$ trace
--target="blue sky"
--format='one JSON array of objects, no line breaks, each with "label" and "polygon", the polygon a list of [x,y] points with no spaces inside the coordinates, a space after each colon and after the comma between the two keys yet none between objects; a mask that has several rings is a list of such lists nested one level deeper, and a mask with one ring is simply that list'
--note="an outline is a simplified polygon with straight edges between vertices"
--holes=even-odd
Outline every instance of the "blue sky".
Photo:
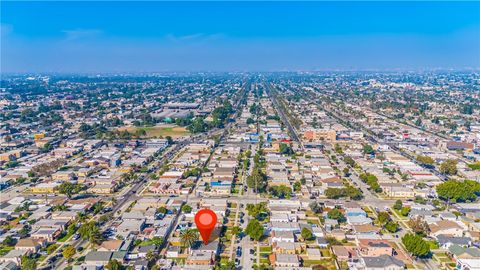
[{"label": "blue sky", "polygon": [[387,69],[480,68],[480,2],[115,2],[23,2],[1,1],[1,72],[106,72],[185,71],[251,71]]}]

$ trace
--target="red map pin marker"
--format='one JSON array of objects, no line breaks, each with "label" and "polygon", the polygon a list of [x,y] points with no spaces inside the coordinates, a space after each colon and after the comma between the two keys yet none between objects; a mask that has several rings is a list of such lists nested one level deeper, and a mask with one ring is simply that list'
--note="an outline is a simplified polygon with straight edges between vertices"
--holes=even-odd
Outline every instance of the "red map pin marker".
[{"label": "red map pin marker", "polygon": [[217,222],[217,216],[212,210],[208,209],[200,209],[195,216],[195,222],[198,229],[205,245],[207,245],[209,241],[212,232]]}]

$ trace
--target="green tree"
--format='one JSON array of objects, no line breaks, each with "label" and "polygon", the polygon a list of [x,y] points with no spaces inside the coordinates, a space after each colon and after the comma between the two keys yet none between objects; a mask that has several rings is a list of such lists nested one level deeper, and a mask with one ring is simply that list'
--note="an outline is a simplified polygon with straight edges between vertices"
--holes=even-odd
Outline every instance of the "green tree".
[{"label": "green tree", "polygon": [[91,209],[92,209],[93,214],[95,215],[101,212],[104,208],[104,203],[102,202],[98,202],[94,204]]},{"label": "green tree", "polygon": [[439,169],[440,171],[441,172],[448,175],[456,175],[457,173],[457,161],[453,159],[448,159],[450,160],[446,160],[442,163],[441,164]]},{"label": "green tree", "polygon": [[164,240],[162,237],[155,236],[154,238],[153,236],[152,240],[151,238],[149,242],[154,245],[158,248],[159,247],[163,244]]},{"label": "green tree", "polygon": [[397,210],[401,210],[403,206],[403,202],[401,200],[397,200],[393,206],[393,209]]},{"label": "green tree", "polygon": [[204,132],[208,130],[208,125],[205,123],[203,118],[197,116],[187,128],[191,133],[199,133]]},{"label": "green tree", "polygon": [[305,227],[301,229],[301,235],[304,240],[309,240],[313,239],[313,235],[312,231]]},{"label": "green tree", "polygon": [[96,245],[100,243],[103,239],[102,235],[98,227],[94,227],[88,238],[89,243],[93,245]]},{"label": "green tree", "polygon": [[235,262],[233,261],[229,261],[226,263],[221,263],[220,266],[220,270],[234,270],[236,269]]},{"label": "green tree", "polygon": [[118,261],[115,259],[111,260],[110,260],[105,267],[106,269],[111,270],[118,270],[122,269],[122,264]]},{"label": "green tree", "polygon": [[260,215],[259,214],[265,213],[268,214],[269,212],[267,207],[267,203],[263,202],[262,203],[254,204],[247,204],[247,205],[246,209],[249,215],[250,216],[256,218]]},{"label": "green tree", "polygon": [[186,213],[191,213],[192,211],[192,207],[190,205],[186,204],[182,206],[182,211]]},{"label": "green tree", "polygon": [[385,224],[391,220],[391,218],[388,212],[379,212],[377,216],[377,220],[381,225]]},{"label": "green tree", "polygon": [[420,236],[410,233],[408,233],[402,237],[402,242],[406,248],[408,252],[415,256],[419,257],[423,257],[427,256],[430,252],[430,248],[427,242]]},{"label": "green tree", "polygon": [[6,237],[2,243],[3,245],[10,246],[15,246],[16,242],[17,242],[16,239],[9,235],[9,236]]},{"label": "green tree", "polygon": [[202,172],[200,168],[193,168],[188,170],[183,174],[183,178],[187,178],[193,176],[193,177],[197,177],[201,175]]},{"label": "green tree", "polygon": [[341,155],[342,153],[343,155],[343,150],[341,146],[337,143],[336,143],[334,147],[335,152],[336,152]]},{"label": "green tree", "polygon": [[102,241],[102,236],[99,228],[95,221],[91,221],[88,223],[86,223],[81,226],[78,230],[78,232],[82,238],[82,239],[87,240],[93,245],[97,244]]},{"label": "green tree", "polygon": [[344,197],[349,197],[354,200],[359,200],[363,198],[363,195],[361,191],[351,185],[348,185],[344,188],[327,188],[325,191],[325,196],[329,199],[338,199]]},{"label": "green tree", "polygon": [[282,154],[289,155],[293,155],[294,153],[294,152],[290,145],[284,143],[280,143],[279,148],[279,152]]},{"label": "green tree", "polygon": [[370,173],[363,173],[361,174],[360,174],[359,178],[368,185],[369,185],[369,187],[377,193],[382,192],[382,190],[378,182],[378,178],[374,175]]},{"label": "green tree", "polygon": [[411,210],[411,208],[409,207],[402,207],[401,211],[400,209],[400,214],[403,216],[408,216]]},{"label": "green tree", "polygon": [[22,256],[21,259],[21,269],[24,270],[36,270],[37,268],[37,260],[29,257],[30,256]]},{"label": "green tree", "polygon": [[354,167],[356,166],[356,162],[350,157],[345,157],[344,159],[345,163],[349,165],[350,167]]},{"label": "green tree", "polygon": [[180,232],[180,241],[183,247],[186,248],[190,249],[195,242],[199,239],[199,236],[198,231],[197,231],[193,229],[186,229]]},{"label": "green tree", "polygon": [[251,237],[253,239],[257,241],[262,237],[264,232],[264,228],[260,223],[259,221],[255,220],[251,220],[248,224],[245,230],[245,233]]},{"label": "green tree", "polygon": [[255,166],[250,176],[247,177],[247,185],[248,187],[253,189],[257,192],[260,193],[265,192],[267,185],[267,178],[266,176],[261,170],[258,166]]},{"label": "green tree", "polygon": [[73,257],[75,255],[76,251],[75,247],[68,245],[70,246],[67,246],[63,249],[62,254],[64,258],[68,260],[69,259]]},{"label": "green tree", "polygon": [[342,197],[345,197],[346,195],[345,189],[341,188],[327,188],[324,193],[327,198],[330,199],[338,199]]},{"label": "green tree", "polygon": [[284,185],[280,185],[278,186],[273,186],[269,188],[269,191],[272,196],[282,199],[289,199],[291,196],[292,190],[291,188]]},{"label": "green tree", "polygon": [[385,227],[385,229],[391,233],[394,233],[398,231],[399,227],[398,223],[393,221],[390,221],[386,223],[384,227]]},{"label": "green tree", "polygon": [[429,156],[418,155],[416,158],[417,161],[423,165],[433,165],[435,163],[433,159]]},{"label": "green tree", "polygon": [[47,254],[49,254],[49,255],[53,253],[57,249],[59,245],[57,244],[52,244],[48,246],[47,249]]},{"label": "green tree", "polygon": [[59,193],[67,195],[68,198],[71,198],[73,194],[77,194],[81,189],[81,185],[79,184],[74,184],[70,182],[64,182],[57,187],[57,189]]},{"label": "green tree", "polygon": [[297,192],[301,191],[301,182],[298,181],[294,183],[293,187],[295,192]]},{"label": "green tree", "polygon": [[472,183],[469,181],[463,181],[449,180],[436,186],[436,192],[440,198],[448,201],[457,202],[474,201],[477,197],[476,193],[480,192],[480,188],[478,184]]},{"label": "green tree", "polygon": [[151,262],[155,262],[158,258],[158,253],[152,250],[148,250],[146,256],[147,261]]},{"label": "green tree", "polygon": [[242,230],[239,226],[236,226],[232,227],[231,231],[233,235],[239,236],[241,234]]},{"label": "green tree", "polygon": [[328,215],[327,213],[328,218],[337,220],[340,223],[345,222],[346,220],[345,216],[343,214],[339,209],[335,208],[330,211],[329,210]]},{"label": "green tree", "polygon": [[361,200],[363,197],[363,195],[360,189],[356,188],[355,187],[351,185],[347,185],[347,186],[345,189],[346,194],[350,199],[355,200]]},{"label": "green tree", "polygon": [[364,154],[370,154],[374,153],[374,150],[372,146],[368,144],[366,144],[363,146],[363,150]]},{"label": "green tree", "polygon": [[156,212],[160,214],[161,214],[165,215],[168,211],[168,209],[162,206],[163,207],[159,207]]},{"label": "green tree", "polygon": [[474,111],[474,109],[473,105],[468,104],[464,104],[464,105],[460,107],[459,112],[462,114],[472,115]]}]

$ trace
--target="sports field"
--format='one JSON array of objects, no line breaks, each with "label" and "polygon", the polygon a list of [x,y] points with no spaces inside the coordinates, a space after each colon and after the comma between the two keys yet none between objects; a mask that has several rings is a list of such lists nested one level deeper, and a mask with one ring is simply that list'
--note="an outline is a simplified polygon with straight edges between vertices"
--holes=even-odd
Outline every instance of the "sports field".
[{"label": "sports field", "polygon": [[189,135],[189,131],[184,128],[185,127],[181,127],[174,125],[157,125],[159,126],[147,127],[134,127],[132,126],[119,128],[118,130],[121,131],[127,130],[130,133],[134,134],[139,131],[144,130],[146,134],[147,135],[141,136],[145,138],[150,138],[171,136],[172,138],[176,138],[184,136]]}]

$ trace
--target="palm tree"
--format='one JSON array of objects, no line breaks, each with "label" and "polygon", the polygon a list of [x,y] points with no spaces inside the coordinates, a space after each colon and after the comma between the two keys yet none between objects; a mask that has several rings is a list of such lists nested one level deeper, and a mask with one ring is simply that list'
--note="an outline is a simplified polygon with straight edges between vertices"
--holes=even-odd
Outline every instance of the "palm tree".
[{"label": "palm tree", "polygon": [[147,261],[151,263],[151,262],[155,262],[157,259],[157,254],[159,253],[152,251],[154,250],[148,250],[147,255],[146,253],[146,257]]},{"label": "palm tree", "polygon": [[91,245],[94,246],[100,243],[103,239],[102,240],[102,235],[99,230],[98,227],[93,227],[88,237],[88,239]]},{"label": "palm tree", "polygon": [[180,241],[183,247],[188,248],[189,253],[190,251],[190,249],[195,242],[196,241],[199,239],[199,236],[197,231],[193,229],[185,229],[187,230],[183,230],[180,234]]},{"label": "palm tree", "polygon": [[86,214],[82,212],[78,212],[77,214],[76,221],[77,219],[77,223],[83,223],[87,218]]}]

